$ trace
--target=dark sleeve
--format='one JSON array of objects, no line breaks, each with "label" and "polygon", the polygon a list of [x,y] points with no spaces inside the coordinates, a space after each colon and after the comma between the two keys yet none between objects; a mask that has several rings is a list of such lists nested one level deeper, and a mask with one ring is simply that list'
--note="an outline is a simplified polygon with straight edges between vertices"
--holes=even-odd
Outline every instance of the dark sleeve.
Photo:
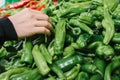
[{"label": "dark sleeve", "polygon": [[9,40],[17,40],[18,39],[17,34],[11,21],[6,17],[2,18],[0,20],[0,45],[4,43],[4,41]]}]

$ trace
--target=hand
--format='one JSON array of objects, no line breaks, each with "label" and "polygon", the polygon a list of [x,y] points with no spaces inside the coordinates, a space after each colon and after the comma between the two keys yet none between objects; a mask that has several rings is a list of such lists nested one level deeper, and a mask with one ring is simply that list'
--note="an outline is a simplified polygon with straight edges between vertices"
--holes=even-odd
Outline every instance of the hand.
[{"label": "hand", "polygon": [[34,10],[26,8],[27,9],[25,9],[18,13],[12,16],[8,17],[13,24],[15,29],[18,36],[18,38],[22,38],[34,35],[35,34],[45,34],[50,35],[52,30],[52,28],[49,17],[41,12],[39,11]]}]

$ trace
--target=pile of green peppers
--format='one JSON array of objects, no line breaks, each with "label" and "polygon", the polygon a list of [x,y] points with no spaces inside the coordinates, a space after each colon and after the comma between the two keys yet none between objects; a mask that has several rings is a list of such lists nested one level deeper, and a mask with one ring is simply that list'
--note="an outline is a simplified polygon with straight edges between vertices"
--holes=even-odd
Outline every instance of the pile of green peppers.
[{"label": "pile of green peppers", "polygon": [[1,45],[0,52],[0,80],[120,80],[120,1],[118,0],[63,0],[58,0],[58,4],[54,4],[53,5],[52,0],[48,0],[47,6],[41,11],[46,14],[50,17],[52,24],[54,30],[50,36],[39,34],[24,39],[20,39],[16,41],[5,41],[3,45]]}]

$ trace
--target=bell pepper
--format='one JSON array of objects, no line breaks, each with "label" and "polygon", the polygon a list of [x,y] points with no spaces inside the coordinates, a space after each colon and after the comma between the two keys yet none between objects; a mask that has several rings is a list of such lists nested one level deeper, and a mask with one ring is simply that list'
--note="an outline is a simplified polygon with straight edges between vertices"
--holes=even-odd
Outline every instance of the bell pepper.
[{"label": "bell pepper", "polygon": [[63,53],[63,49],[65,41],[66,31],[66,26],[65,28],[66,24],[66,20],[64,19],[60,19],[62,20],[59,20],[55,28],[55,35],[54,48],[54,53],[57,55],[61,55]]},{"label": "bell pepper", "polygon": [[82,63],[83,59],[84,58],[80,55],[79,54],[65,58],[59,60],[54,63],[58,66],[58,67],[64,71],[66,71],[70,69],[77,64],[78,64]]},{"label": "bell pepper", "polygon": [[45,75],[49,73],[50,69],[48,66],[46,61],[44,57],[41,52],[40,53],[39,47],[40,46],[36,45],[33,47],[32,54],[36,65],[39,70],[39,73],[40,71],[41,75]]}]

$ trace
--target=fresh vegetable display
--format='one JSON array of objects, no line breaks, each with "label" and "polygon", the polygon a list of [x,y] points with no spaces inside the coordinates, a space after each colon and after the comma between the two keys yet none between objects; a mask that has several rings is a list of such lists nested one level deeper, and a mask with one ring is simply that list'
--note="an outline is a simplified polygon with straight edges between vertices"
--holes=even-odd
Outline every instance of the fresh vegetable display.
[{"label": "fresh vegetable display", "polygon": [[53,31],[50,36],[39,34],[24,39],[20,39],[16,41],[5,41],[3,45],[0,46],[0,80],[120,80],[120,1],[118,0],[63,0],[22,0],[18,2],[16,2],[13,4],[8,4],[5,9],[0,9],[0,17],[7,17],[13,15],[18,12],[25,8],[30,8],[36,10],[41,11],[49,16],[51,20],[50,20],[54,30]]}]

